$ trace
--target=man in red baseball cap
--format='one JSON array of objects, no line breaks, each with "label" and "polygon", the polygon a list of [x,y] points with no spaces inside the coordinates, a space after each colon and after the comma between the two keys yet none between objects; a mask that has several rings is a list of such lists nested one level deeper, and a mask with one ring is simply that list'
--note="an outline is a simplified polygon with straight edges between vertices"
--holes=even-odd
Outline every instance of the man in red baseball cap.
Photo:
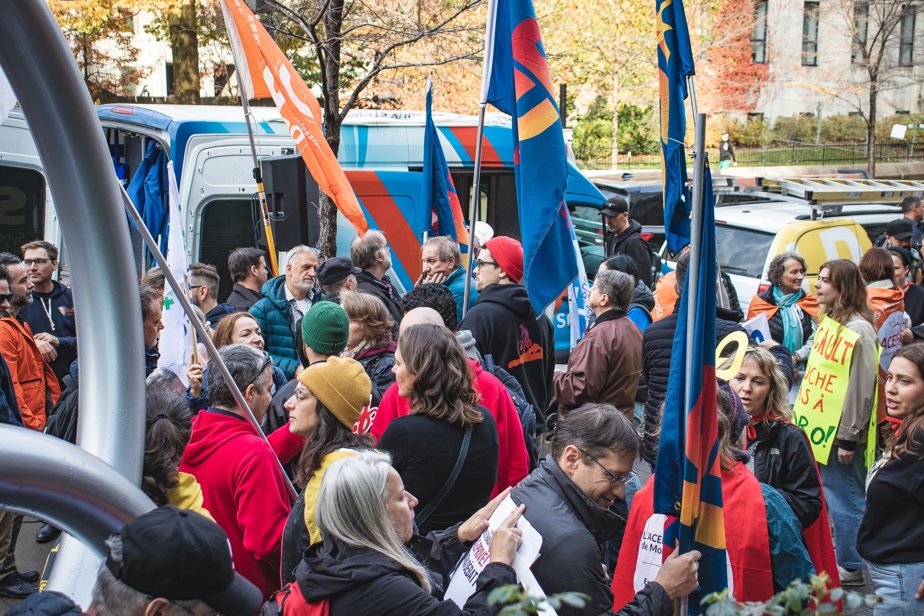
[{"label": "man in red baseball cap", "polygon": [[553,328],[550,320],[544,314],[536,315],[525,287],[520,283],[524,274],[524,255],[520,242],[509,237],[499,236],[486,241],[478,255],[475,271],[475,285],[480,297],[459,326],[461,330],[470,330],[475,340],[475,345],[483,355],[491,354],[496,365],[511,373],[520,383],[528,400],[536,408],[538,428],[544,427],[545,412],[551,399],[551,388],[554,369],[554,349]]}]

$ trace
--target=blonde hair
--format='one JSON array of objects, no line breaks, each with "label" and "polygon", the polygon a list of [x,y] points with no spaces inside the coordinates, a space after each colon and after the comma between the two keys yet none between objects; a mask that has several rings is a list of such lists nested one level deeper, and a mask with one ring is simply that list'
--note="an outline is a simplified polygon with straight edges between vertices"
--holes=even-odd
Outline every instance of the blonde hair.
[{"label": "blonde hair", "polygon": [[394,324],[383,301],[373,295],[358,291],[354,292],[348,291],[342,291],[340,297],[341,306],[347,314],[350,322],[356,323],[362,328],[364,341],[368,343],[369,347],[375,349],[385,347],[391,340],[391,332]]},{"label": "blonde hair", "polygon": [[777,360],[769,350],[755,346],[746,348],[744,358],[753,360],[762,373],[768,378],[770,389],[766,402],[765,409],[768,419],[783,419],[790,422],[793,416],[791,407],[788,403],[788,391],[785,378]]},{"label": "blonde hair", "polygon": [[316,520],[318,526],[324,536],[331,536],[350,546],[370,549],[392,559],[410,572],[425,591],[430,592],[431,586],[427,571],[405,547],[389,521],[386,504],[387,494],[386,482],[391,465],[390,458],[385,454],[371,450],[358,452],[353,455],[336,461],[324,473],[317,501]]}]

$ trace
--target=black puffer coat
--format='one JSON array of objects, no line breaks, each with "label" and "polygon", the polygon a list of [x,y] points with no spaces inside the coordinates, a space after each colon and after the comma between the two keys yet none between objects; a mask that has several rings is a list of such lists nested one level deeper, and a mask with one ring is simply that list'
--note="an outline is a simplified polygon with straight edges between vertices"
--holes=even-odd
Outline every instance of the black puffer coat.
[{"label": "black puffer coat", "polygon": [[[530,569],[547,595],[570,591],[585,593],[590,597],[584,610],[564,606],[558,610],[559,616],[571,616],[613,614],[613,594],[603,572],[600,545],[624,529],[626,520],[615,513],[598,506],[580,490],[561,469],[555,459],[549,454],[530,475],[514,488],[510,497],[517,503],[526,505],[525,516],[542,537],[541,555]],[[621,616],[669,616],[673,614],[673,603],[666,591],[658,584],[651,582],[636,595],[635,599],[617,613]]]},{"label": "black puffer coat", "polygon": [[[681,301],[677,301],[673,313],[664,318],[649,325],[644,333],[642,352],[642,375],[648,387],[648,397],[645,406],[644,445],[642,458],[653,467],[656,459],[660,424],[661,407],[665,398],[672,362],[671,355],[674,335],[678,322]],[[720,317],[716,321],[716,344],[731,333],[744,330],[737,322],[726,320]],[[731,353],[734,349],[730,347],[725,351],[725,355]]]}]

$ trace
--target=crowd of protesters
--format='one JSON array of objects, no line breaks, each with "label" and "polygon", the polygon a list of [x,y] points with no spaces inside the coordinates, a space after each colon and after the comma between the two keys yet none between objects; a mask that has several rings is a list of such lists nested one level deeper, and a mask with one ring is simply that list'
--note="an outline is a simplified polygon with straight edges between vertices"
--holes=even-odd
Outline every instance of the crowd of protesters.
[{"label": "crowd of protesters", "polygon": [[[612,237],[586,304],[592,325],[556,372],[552,321],[535,313],[524,284],[524,254],[518,240],[500,236],[486,240],[473,257],[472,306],[462,315],[465,268],[456,242],[443,236],[422,244],[422,276],[404,296],[390,279],[391,252],[384,234],[373,230],[353,241],[350,254],[325,259],[313,248],[297,245],[280,261],[281,275],[270,278],[262,251],[239,247],[227,259],[234,289],[223,299],[216,267],[199,263],[190,266],[191,296],[219,354],[194,353],[183,376],[156,378],[165,279],[155,270],[144,275],[139,292],[148,378],[142,489],[158,508],[134,521],[110,540],[110,554],[99,570],[90,614],[317,614],[492,614],[500,608],[487,602],[490,590],[519,581],[512,565],[523,539],[521,516],[543,540],[531,573],[545,593],[582,592],[583,606],[562,604],[557,613],[666,616],[698,586],[699,552],[673,553],[647,575],[639,574],[653,510],[654,481],[640,482],[636,470],[656,471],[660,429],[690,252],[682,251],[672,274],[661,278],[618,196],[603,211]],[[719,362],[730,380],[717,382],[719,456],[730,588],[739,601],[765,601],[796,579],[825,574],[827,588],[864,584],[867,574],[882,598],[875,614],[921,614],[924,591],[924,364],[924,292],[916,283],[920,246],[911,245],[913,217],[890,223],[883,246],[872,248],[858,264],[840,258],[823,264],[813,288],[806,284],[806,263],[795,253],[780,254],[769,266],[770,287],[750,300],[746,319],[727,277],[719,281],[728,300],[716,315],[716,345],[764,313],[770,338],[727,348]],[[45,241],[23,245],[21,257],[0,253],[0,421],[72,440],[78,417],[77,335],[70,289],[54,280],[58,249]],[[850,343],[844,367],[849,378],[826,381],[843,400],[823,456],[794,416],[799,394],[842,338]],[[0,511],[0,595],[27,600],[10,613],[82,613],[62,595],[38,592],[39,572],[18,570],[14,557],[23,517]],[[454,601],[444,596],[457,563],[477,546],[495,510],[510,498],[510,511],[493,526],[467,601]],[[244,409],[221,373],[221,360],[247,405]],[[61,531],[45,524],[35,540],[53,541]]]}]

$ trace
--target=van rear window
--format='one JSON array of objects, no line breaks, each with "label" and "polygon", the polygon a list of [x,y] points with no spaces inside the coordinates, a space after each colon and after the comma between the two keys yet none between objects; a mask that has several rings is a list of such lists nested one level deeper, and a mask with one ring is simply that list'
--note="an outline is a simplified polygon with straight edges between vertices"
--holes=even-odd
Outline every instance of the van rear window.
[{"label": "van rear window", "polygon": [[727,273],[756,278],[762,278],[763,270],[774,235],[767,233],[716,224],[716,241],[719,264],[722,270]]},{"label": "van rear window", "polygon": [[44,178],[40,172],[16,167],[0,166],[0,251],[10,252],[19,255],[19,247],[25,243],[44,238],[46,187]]}]

